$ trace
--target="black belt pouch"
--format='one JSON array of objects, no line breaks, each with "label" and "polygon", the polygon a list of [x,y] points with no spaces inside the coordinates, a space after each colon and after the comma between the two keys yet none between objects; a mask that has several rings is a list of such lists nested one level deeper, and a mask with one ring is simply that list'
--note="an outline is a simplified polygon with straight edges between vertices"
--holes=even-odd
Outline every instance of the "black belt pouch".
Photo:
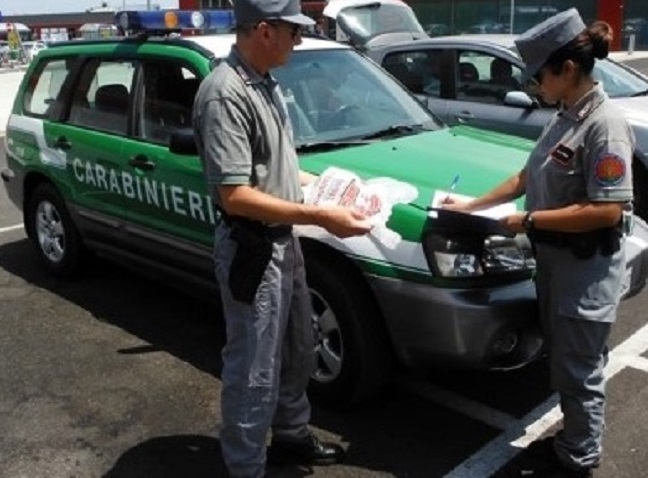
[{"label": "black belt pouch", "polygon": [[272,256],[272,241],[263,231],[235,222],[231,226],[230,238],[237,243],[237,248],[231,264],[228,283],[234,299],[248,304],[252,304],[262,278]]}]

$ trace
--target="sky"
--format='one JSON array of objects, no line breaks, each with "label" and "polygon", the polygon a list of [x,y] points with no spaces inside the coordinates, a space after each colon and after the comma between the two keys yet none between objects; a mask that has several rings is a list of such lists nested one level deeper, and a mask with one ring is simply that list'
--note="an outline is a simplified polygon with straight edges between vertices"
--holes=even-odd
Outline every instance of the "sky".
[{"label": "sky", "polygon": [[[0,11],[3,16],[8,15],[34,14],[45,13],[59,13],[84,12],[89,8],[98,7],[102,4],[102,0],[0,0]],[[105,0],[108,6],[118,9],[145,9],[147,5],[147,0]],[[162,8],[177,8],[179,3],[178,0],[149,0],[151,5],[158,5]]]}]

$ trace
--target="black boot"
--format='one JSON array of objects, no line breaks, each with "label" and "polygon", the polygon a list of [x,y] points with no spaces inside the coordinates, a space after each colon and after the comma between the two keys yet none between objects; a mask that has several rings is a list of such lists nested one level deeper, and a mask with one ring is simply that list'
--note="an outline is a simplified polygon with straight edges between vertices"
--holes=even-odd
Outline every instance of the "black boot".
[{"label": "black boot", "polygon": [[343,448],[337,444],[320,442],[318,438],[311,433],[306,437],[298,441],[278,440],[273,439],[267,453],[267,462],[272,465],[330,465],[338,463],[343,459],[345,452]]},{"label": "black boot", "polygon": [[577,469],[569,468],[561,462],[556,454],[554,447],[554,437],[551,436],[534,442],[523,452],[522,457],[519,476],[530,478],[593,478],[593,472],[592,468],[583,468]]}]

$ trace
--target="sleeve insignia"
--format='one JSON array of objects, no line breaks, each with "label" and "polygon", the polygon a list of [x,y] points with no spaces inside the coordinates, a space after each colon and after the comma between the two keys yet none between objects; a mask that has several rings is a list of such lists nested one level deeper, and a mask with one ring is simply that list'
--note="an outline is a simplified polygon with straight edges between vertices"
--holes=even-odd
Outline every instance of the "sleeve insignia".
[{"label": "sleeve insignia", "polygon": [[610,153],[605,153],[596,161],[594,169],[594,175],[597,182],[604,186],[613,186],[619,184],[624,179],[626,171],[626,166],[624,161],[617,155]]}]

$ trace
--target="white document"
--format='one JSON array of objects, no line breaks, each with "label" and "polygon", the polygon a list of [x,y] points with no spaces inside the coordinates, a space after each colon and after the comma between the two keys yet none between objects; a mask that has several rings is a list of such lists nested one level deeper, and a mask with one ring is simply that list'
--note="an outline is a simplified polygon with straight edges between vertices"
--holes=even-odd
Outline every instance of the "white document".
[{"label": "white document", "polygon": [[304,192],[305,203],[326,206],[340,205],[349,207],[358,212],[362,213],[373,226],[370,233],[374,237],[387,247],[393,249],[401,241],[401,235],[387,227],[387,223],[395,204],[412,202],[418,195],[418,190],[412,185],[387,177],[382,177],[363,181],[355,174],[350,171],[339,168],[329,167],[319,175],[313,183],[303,188]]},{"label": "white document", "polygon": [[[473,214],[494,219],[499,219],[517,212],[517,208],[514,202],[508,202],[503,204],[478,211],[473,212]],[[430,207],[441,208],[444,200],[448,197],[462,201],[468,201],[475,198],[473,197],[454,193],[450,191],[436,190],[431,201]]]}]

